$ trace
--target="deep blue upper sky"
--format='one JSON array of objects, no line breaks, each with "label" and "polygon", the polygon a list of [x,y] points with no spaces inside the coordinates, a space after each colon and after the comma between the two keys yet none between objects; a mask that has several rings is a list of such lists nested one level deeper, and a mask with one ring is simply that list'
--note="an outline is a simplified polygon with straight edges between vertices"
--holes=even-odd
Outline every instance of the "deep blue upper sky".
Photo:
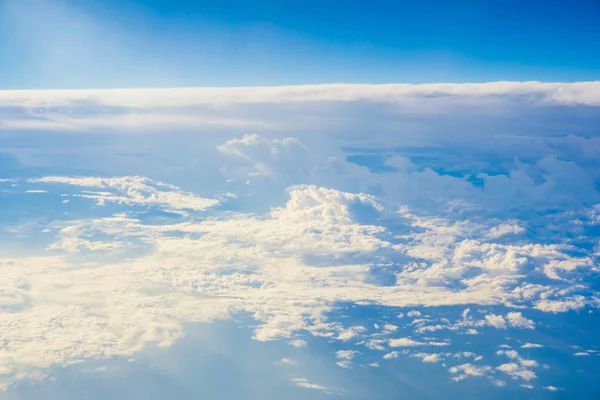
[{"label": "deep blue upper sky", "polygon": [[600,0],[456,1],[426,0],[393,1],[319,0],[294,1],[122,0],[5,0],[0,3],[0,88],[55,88],[223,85],[266,85],[341,82],[379,83],[384,82],[476,82],[498,80],[574,81],[600,79]]}]

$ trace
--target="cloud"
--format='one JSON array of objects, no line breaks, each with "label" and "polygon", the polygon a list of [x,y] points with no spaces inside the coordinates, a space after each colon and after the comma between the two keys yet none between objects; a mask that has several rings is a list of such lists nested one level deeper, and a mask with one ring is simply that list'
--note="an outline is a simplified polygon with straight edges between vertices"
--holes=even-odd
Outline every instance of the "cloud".
[{"label": "cloud", "polygon": [[530,343],[526,343],[522,345],[521,348],[543,348],[544,346],[540,344]]},{"label": "cloud", "polygon": [[75,195],[79,197],[93,199],[100,205],[110,202],[132,205],[152,205],[162,207],[169,211],[179,211],[183,210],[202,211],[218,204],[220,200],[202,198],[192,193],[181,191],[178,187],[161,182],[155,182],[146,178],[134,176],[108,178],[92,177],[74,178],[68,177],[48,176],[46,177],[29,179],[29,183],[65,184],[89,188],[96,188],[113,190],[117,193],[107,192],[96,192],[88,191]]},{"label": "cloud", "polygon": [[458,381],[468,377],[479,377],[484,376],[489,373],[493,369],[489,366],[480,366],[474,365],[470,363],[466,363],[449,368],[449,372],[454,375],[453,380]]},{"label": "cloud", "polygon": [[267,140],[255,134],[245,135],[240,139],[231,139],[218,146],[218,150],[222,153],[239,160],[234,169],[224,169],[223,172],[226,176],[241,179],[252,179],[258,177],[266,177],[271,179],[284,178],[297,184],[306,180],[308,172],[314,165],[311,154],[301,142],[292,137],[280,139]]},{"label": "cloud", "polygon": [[408,338],[400,338],[396,339],[390,339],[389,342],[389,346],[392,347],[412,347],[426,345],[426,343],[419,342]]},{"label": "cloud", "polygon": [[505,363],[496,368],[496,369],[516,379],[520,378],[526,381],[532,380],[537,378],[536,374],[533,371],[525,369],[521,367],[516,363]]},{"label": "cloud", "polygon": [[506,316],[510,326],[515,327],[527,329],[534,329],[535,325],[533,321],[524,317],[521,312],[509,312]]},{"label": "cloud", "polygon": [[501,350],[496,353],[498,355],[504,355],[510,359],[516,361],[500,365],[496,369],[516,379],[519,378],[526,381],[532,380],[537,378],[536,374],[528,368],[534,368],[539,366],[538,362],[534,360],[525,359],[520,356],[516,350]]},{"label": "cloud", "polygon": [[358,352],[357,351],[349,350],[338,350],[340,351],[336,351],[336,358],[344,360],[352,360],[357,353],[358,355]]},{"label": "cloud", "polygon": [[423,363],[437,363],[442,360],[443,356],[441,354],[431,353],[432,354],[424,353],[418,353],[414,355],[414,356],[422,359]]},{"label": "cloud", "polygon": [[560,390],[562,390],[554,386],[548,385],[550,386],[544,386],[544,389],[549,390],[547,391],[555,392]]},{"label": "cloud", "polygon": [[341,361],[338,361],[336,364],[342,368],[351,368],[352,363],[351,360],[355,357],[358,352],[353,350],[339,350],[337,351],[336,352],[336,358]]},{"label": "cloud", "polygon": [[179,107],[196,104],[285,103],[339,101],[350,101],[405,102],[414,103],[420,101],[450,100],[455,101],[461,98],[476,100],[485,96],[501,98],[528,96],[527,100],[540,104],[549,103],[569,105],[600,105],[600,84],[596,82],[562,83],[516,82],[493,82],[478,84],[382,84],[378,85],[360,84],[331,84],[271,87],[206,88],[89,90],[50,90],[38,91],[26,90],[2,91],[0,98],[0,105],[24,105],[28,107],[42,107],[73,104],[84,99],[96,99],[104,105],[134,107]]},{"label": "cloud", "polygon": [[542,300],[538,302],[534,307],[542,311],[555,313],[562,312],[566,312],[572,310],[577,310],[581,309],[585,307],[586,301],[583,296],[572,296],[564,300]]},{"label": "cloud", "polygon": [[307,346],[308,344],[306,341],[298,339],[297,339],[287,342],[292,346],[298,348],[302,348]]},{"label": "cloud", "polygon": [[486,315],[485,318],[489,325],[495,327],[493,328],[502,329],[506,329],[506,323],[504,319],[501,315],[497,315],[491,314],[490,315]]},{"label": "cloud", "polygon": [[[403,213],[400,219],[409,228],[421,228],[404,239],[412,244],[407,248],[391,243],[387,227],[356,222],[353,207],[358,203],[382,209],[376,196],[351,193],[309,185],[296,186],[289,189],[287,202],[260,216],[241,213],[190,219],[182,213],[180,219],[148,222],[136,217],[135,206],[150,205],[167,210],[204,211],[208,203],[173,186],[139,178],[51,178],[32,179],[31,184],[73,186],[77,188],[98,187],[107,192],[93,195],[107,199],[118,196],[118,204],[132,214],[62,222],[55,243],[48,248],[65,253],[26,259],[3,259],[0,267],[19,273],[5,274],[5,287],[23,287],[2,300],[13,307],[22,308],[22,313],[4,315],[6,327],[13,326],[15,317],[29,320],[31,337],[6,329],[2,335],[15,344],[11,363],[36,369],[48,366],[25,353],[45,354],[50,363],[67,363],[86,355],[97,357],[136,352],[149,342],[167,347],[183,336],[183,323],[218,319],[239,312],[247,312],[259,321],[254,338],[263,341],[291,337],[299,331],[346,341],[365,335],[365,328],[358,326],[345,327],[325,316],[335,302],[375,302],[384,306],[491,304],[505,301],[530,303],[541,297],[561,296],[559,292],[543,287],[520,286],[520,273],[509,263],[507,269],[485,268],[480,280],[466,280],[464,289],[459,290],[445,279],[460,273],[462,267],[436,267],[435,262],[424,272],[420,267],[411,272],[412,264],[400,271],[395,285],[382,286],[373,282],[371,275],[372,260],[392,254],[419,254],[422,258],[425,245],[434,260],[457,243],[453,226]],[[93,270],[81,265],[64,269],[68,253],[137,248],[145,250],[138,256],[109,262],[92,261]],[[509,313],[506,320],[500,315],[488,314],[484,321],[495,327],[530,326],[521,313]],[[389,347],[447,346],[450,342],[405,337],[388,340]],[[56,352],[64,343],[76,340],[68,332],[86,332],[86,348],[71,347],[69,352]],[[49,321],[58,318],[63,329],[44,333],[47,338],[42,348],[36,348],[34,341]],[[444,323],[453,329],[471,329],[482,324],[466,313],[456,325]],[[418,273],[425,275],[415,284],[402,280]],[[42,307],[26,308],[25,298],[33,300]],[[459,254],[463,254],[468,243],[458,241]],[[442,232],[449,245],[439,248]],[[376,349],[384,348],[384,343],[368,342]],[[413,317],[421,315],[414,310],[406,313]],[[19,280],[30,282],[27,286],[16,284]],[[292,340],[290,344],[300,346],[301,342]],[[97,197],[82,197],[97,202]],[[149,309],[139,304],[152,304]]]},{"label": "cloud", "polygon": [[[341,342],[350,356],[336,357],[341,365],[349,367],[357,345],[363,351],[387,351],[383,359],[415,356],[429,363],[468,358],[472,362],[450,367],[453,379],[502,373],[521,381],[534,380],[537,361],[522,358],[514,349],[501,353],[509,361],[497,367],[475,365],[482,358],[464,354],[453,334],[472,342],[495,348],[486,325],[501,329],[535,329],[535,321],[525,317],[529,311],[554,313],[598,307],[598,296],[587,279],[599,271],[594,235],[588,231],[596,219],[599,142],[586,131],[597,116],[586,116],[579,125],[563,116],[576,110],[584,116],[597,105],[598,84],[501,83],[488,85],[372,86],[341,85],[281,88],[198,89],[0,93],[3,128],[15,133],[33,121],[43,129],[71,126],[72,134],[140,131],[149,132],[171,126],[174,139],[212,169],[208,172],[197,165],[177,171],[176,187],[163,178],[170,174],[81,176],[81,171],[48,176],[25,174],[19,184],[32,191],[49,190],[48,196],[29,196],[30,201],[61,201],[53,194],[68,191],[72,198],[60,216],[47,222],[45,240],[26,257],[16,253],[0,259],[0,285],[9,289],[0,294],[0,306],[11,311],[0,316],[1,335],[9,344],[0,361],[7,380],[86,359],[129,355],[155,344],[165,349],[184,337],[187,325],[245,314],[254,318],[254,339],[261,341],[282,339],[298,349],[308,345],[304,335]],[[378,332],[372,332],[373,321],[350,321],[333,313],[346,305],[381,309],[412,318],[378,321]],[[207,124],[214,128],[220,144],[206,151]],[[448,353],[414,353],[424,346],[448,347]],[[175,131],[193,128],[184,141]],[[183,152],[172,152],[170,160],[186,159]],[[564,135],[565,123],[580,135]],[[556,113],[556,124],[546,124],[549,113]],[[206,176],[224,180],[214,186]],[[298,384],[315,385],[301,377]],[[154,163],[140,161],[150,170]]]},{"label": "cloud", "polygon": [[385,350],[384,344],[387,343],[383,340],[379,339],[370,339],[364,343],[366,347],[372,350],[376,350],[383,351]]},{"label": "cloud", "polygon": [[303,388],[312,389],[320,391],[327,393],[329,393],[329,390],[325,386],[310,382],[308,379],[304,378],[293,378],[292,381],[295,385]]}]

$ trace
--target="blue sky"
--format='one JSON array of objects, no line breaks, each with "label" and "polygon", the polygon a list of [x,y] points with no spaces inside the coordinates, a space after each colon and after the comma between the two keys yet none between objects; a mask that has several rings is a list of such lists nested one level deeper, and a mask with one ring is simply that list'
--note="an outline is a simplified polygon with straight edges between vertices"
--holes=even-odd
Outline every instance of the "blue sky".
[{"label": "blue sky", "polygon": [[58,88],[269,85],[343,82],[365,83],[414,82],[478,82],[503,80],[578,81],[599,79],[600,55],[595,49],[600,39],[600,4],[595,0],[555,1],[328,1],[228,1],[142,0],[138,1],[6,0],[0,7],[0,88]]}]

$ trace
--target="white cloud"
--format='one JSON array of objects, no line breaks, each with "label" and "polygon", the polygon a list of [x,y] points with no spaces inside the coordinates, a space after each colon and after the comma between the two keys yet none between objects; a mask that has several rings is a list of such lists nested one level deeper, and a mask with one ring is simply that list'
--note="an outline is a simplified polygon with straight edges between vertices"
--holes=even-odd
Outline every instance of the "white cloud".
[{"label": "white cloud", "polygon": [[529,329],[534,329],[535,325],[533,321],[524,317],[521,312],[510,312],[505,316],[510,326],[515,327]]},{"label": "white cloud", "polygon": [[390,339],[389,342],[389,346],[392,347],[412,347],[426,345],[426,343],[419,342],[408,338],[400,338],[396,339]]},{"label": "white cloud", "polygon": [[555,392],[559,390],[560,390],[560,389],[554,386],[548,385],[550,386],[544,386],[544,389],[549,390],[547,391]]},{"label": "white cloud", "polygon": [[437,363],[443,359],[443,355],[442,354],[430,353],[418,353],[414,355],[414,356],[421,359],[424,363]]},{"label": "white cloud", "polygon": [[519,362],[522,366],[527,367],[538,367],[538,362],[534,360],[519,358]]},{"label": "white cloud", "polygon": [[577,310],[582,309],[586,304],[586,299],[582,296],[571,296],[570,298],[563,300],[540,300],[534,307],[542,311],[555,313],[562,312],[566,312],[572,310]]},{"label": "white cloud", "polygon": [[514,235],[522,233],[526,230],[514,221],[510,221],[491,228],[486,236],[492,239],[496,239],[508,235]]},{"label": "white cloud", "polygon": [[342,329],[338,335],[336,339],[346,341],[354,338],[359,336],[367,330],[362,326],[353,326],[346,329]]},{"label": "white cloud", "polygon": [[309,344],[304,340],[296,339],[288,342],[291,346],[298,348],[302,348],[307,346]]},{"label": "white cloud", "polygon": [[336,366],[337,365],[341,368],[348,369],[352,368],[352,362],[349,360],[342,360],[337,362],[336,361]]},{"label": "white cloud", "polygon": [[[131,354],[153,343],[166,348],[183,336],[186,324],[247,313],[257,320],[254,338],[262,341],[293,337],[299,332],[378,350],[390,347],[447,346],[450,342],[421,336],[446,329],[463,334],[487,333],[484,326],[534,329],[535,323],[518,312],[479,317],[475,305],[532,308],[549,312],[566,312],[596,305],[588,287],[576,278],[597,270],[595,254],[576,255],[573,246],[562,233],[566,219],[581,218],[586,224],[595,219],[595,169],[576,159],[582,156],[591,166],[597,157],[594,138],[541,136],[495,137],[481,124],[490,115],[503,120],[522,109],[529,110],[564,104],[599,105],[599,84],[503,83],[480,85],[329,85],[305,87],[94,91],[0,92],[0,103],[23,109],[31,117],[34,107],[48,107],[43,116],[23,119],[5,118],[0,129],[24,129],[33,121],[42,129],[58,127],[80,131],[110,128],[118,131],[191,128],[221,127],[233,130],[238,138],[224,137],[214,156],[225,161],[220,170],[232,185],[221,192],[243,204],[250,197],[265,207],[278,203],[266,213],[240,207],[237,212],[222,212],[214,206],[225,203],[142,177],[49,177],[28,181],[33,185],[71,185],[76,197],[120,206],[127,211],[148,207],[179,213],[182,218],[169,221],[143,218],[132,213],[56,223],[58,240],[47,248],[54,251],[43,257],[7,258],[0,260],[0,284],[12,289],[0,295],[0,302],[19,311],[3,317],[1,333],[12,344],[0,363],[10,377],[19,371],[80,360]],[[343,302],[431,310],[426,318],[406,328],[415,330],[389,342],[371,338],[363,327],[348,327],[328,315],[335,305]],[[384,156],[387,173],[376,173],[347,161],[339,146],[394,147],[392,140],[424,149],[429,140],[443,151],[423,162],[409,154]],[[401,115],[429,119],[432,114],[462,135],[449,135],[439,127],[396,123]],[[467,308],[459,321],[435,321],[436,305]],[[75,118],[56,111],[58,107],[83,105],[103,112]],[[514,355],[515,376],[526,380],[537,363]],[[389,108],[389,114],[363,115],[359,107],[366,100]],[[476,135],[449,119],[454,113],[476,125]],[[356,121],[365,120],[371,136],[348,139],[362,125]],[[291,137],[291,131],[320,132],[318,140]],[[458,367],[455,378],[473,375],[480,367]],[[390,126],[404,127],[418,133],[389,135]],[[381,286],[373,270],[383,268],[389,281]],[[455,142],[433,140],[434,135],[465,137]],[[386,332],[397,331],[395,325],[379,323]],[[289,185],[287,202],[279,203],[279,197]],[[305,347],[305,340],[289,340],[291,346]],[[250,183],[234,194],[236,181]],[[259,128],[264,136],[240,134]],[[121,107],[122,116],[111,115],[113,106]],[[460,164],[442,152],[460,155]],[[553,279],[540,285],[537,274]],[[410,310],[406,316],[421,317],[420,311]],[[361,207],[374,212],[362,219]],[[383,358],[393,358],[403,353],[391,352]],[[526,212],[535,210],[532,225]],[[522,131],[500,127],[491,131]],[[544,210],[553,210],[554,216],[544,216]],[[85,263],[73,261],[81,255]],[[566,214],[583,209],[586,213]]]},{"label": "white cloud", "polygon": [[510,358],[513,359],[515,359],[519,357],[519,355],[517,351],[513,350],[500,350],[495,353],[498,355],[505,355]]},{"label": "white cloud", "polygon": [[255,134],[245,135],[240,139],[230,139],[218,147],[219,151],[231,157],[236,157],[239,161],[234,168],[224,169],[223,172],[226,176],[242,180],[263,177],[274,179],[284,178],[295,183],[302,183],[315,165],[310,152],[300,141],[292,137],[280,139],[267,140]]},{"label": "white cloud", "polygon": [[336,358],[344,360],[352,360],[358,352],[353,350],[338,350],[340,351],[336,351]]},{"label": "white cloud", "polygon": [[493,327],[499,329],[506,329],[506,323],[504,319],[501,315],[490,314],[485,316],[485,318],[488,324]]},{"label": "white cloud", "polygon": [[329,393],[329,389],[326,387],[322,385],[311,382],[307,379],[305,378],[293,378],[292,381],[296,386],[302,387],[304,388],[318,390],[327,393]]},{"label": "white cloud", "polygon": [[[495,353],[498,355],[503,355],[509,358],[509,359],[517,361],[520,366],[525,368],[538,367],[539,365],[537,361],[523,358],[519,355],[517,351],[513,350],[500,350]],[[513,366],[512,362],[511,364],[505,364],[508,365]]]},{"label": "white cloud", "polygon": [[105,178],[95,177],[87,177],[77,178],[53,176],[39,178],[29,179],[30,183],[66,184],[84,187],[114,190],[117,193],[107,192],[84,192],[75,196],[92,199],[101,205],[107,202],[132,205],[159,206],[171,211],[189,210],[194,211],[202,211],[218,204],[220,200],[202,198],[192,193],[181,191],[178,187],[161,182],[155,182],[147,178],[132,176]]},{"label": "white cloud", "polygon": [[384,340],[376,339],[370,339],[364,343],[366,347],[372,350],[377,350],[382,351],[386,350],[384,346],[386,342]]},{"label": "white cloud", "polygon": [[[444,285],[444,278],[457,274],[446,267],[430,266],[430,273],[443,277],[427,280],[427,274],[416,284],[399,282],[394,286],[380,286],[369,281],[370,262],[358,263],[354,257],[364,254],[367,260],[381,252],[399,251],[388,240],[386,227],[356,223],[350,206],[361,204],[381,208],[375,197],[306,185],[290,188],[288,202],[264,215],[229,214],[223,217],[158,224],[143,223],[134,217],[116,216],[63,223],[54,249],[87,251],[127,249],[139,241],[146,251],[142,256],[107,263],[95,262],[93,269],[62,267],[69,261],[61,256],[3,260],[2,269],[19,272],[20,278],[4,273],[6,287],[19,286],[7,279],[23,279],[35,283],[11,295],[5,301],[21,305],[26,297],[44,306],[5,316],[5,327],[12,326],[14,317],[39,322],[28,329],[30,337],[5,329],[2,336],[14,343],[13,366],[44,367],[38,360],[48,359],[53,363],[67,363],[82,356],[103,357],[113,354],[131,354],[152,341],[166,348],[183,335],[183,323],[221,318],[236,312],[248,312],[259,321],[254,338],[263,341],[289,337],[301,330],[320,336],[350,340],[365,334],[365,327],[344,327],[328,320],[324,315],[336,301],[374,302],[384,305],[403,307],[417,304],[430,306],[500,302],[513,294],[502,286],[507,282],[517,284],[516,278],[498,278],[495,272],[462,291]],[[30,183],[49,183],[99,187],[118,192],[117,196],[124,198],[123,206],[149,204],[169,209],[197,204],[195,195],[171,196],[171,192],[181,195],[180,189],[142,179],[55,178]],[[456,244],[454,227],[443,222],[409,217],[409,223],[426,231],[412,235],[411,240],[438,252],[440,247],[433,247],[444,229],[450,247]],[[447,346],[450,342],[403,337],[388,341],[389,347]],[[34,339],[51,318],[60,318],[64,330],[46,335],[47,339],[42,348],[35,348]],[[66,342],[77,340],[68,332],[87,332],[87,346],[82,349],[71,347],[71,352],[56,352]],[[485,322],[504,329],[507,323],[501,315],[487,315]],[[466,313],[460,323],[465,327],[482,326]],[[508,322],[523,324],[521,313],[507,314]],[[16,354],[25,354],[25,345],[34,354],[47,354],[43,357],[19,356],[15,365]],[[464,259],[466,243],[458,242],[461,256],[455,259]],[[384,349],[383,342],[364,342],[376,349]],[[412,309],[407,315],[418,317],[421,313]],[[305,342],[290,340],[292,346],[301,346]],[[511,301],[517,301],[524,296],[522,291]],[[91,307],[96,311],[92,316],[86,312]],[[138,304],[153,304],[148,310]],[[166,293],[157,298],[150,293]],[[507,272],[515,270],[508,262]],[[129,323],[120,322],[126,315]],[[164,194],[154,196],[156,190]]]},{"label": "white cloud", "polygon": [[489,373],[493,369],[489,366],[479,366],[469,363],[459,365],[449,368],[449,372],[454,375],[457,375],[453,379],[457,381],[465,378],[470,376],[479,377],[483,376]]},{"label": "white cloud", "polygon": [[382,102],[395,102],[402,101],[414,103],[419,100],[427,100],[431,94],[435,94],[442,99],[456,102],[459,97],[477,99],[484,97],[517,96],[526,95],[528,100],[540,103],[600,105],[600,85],[596,82],[562,83],[518,82],[489,82],[491,83],[439,84],[382,84],[378,85],[362,84],[336,84],[266,87],[254,87],[222,88],[206,87],[173,89],[63,90],[46,90],[40,91],[24,90],[0,91],[0,105],[39,107],[76,104],[82,100],[95,99],[100,103],[109,106],[144,108],[159,107],[180,107],[198,104],[283,103],[289,102],[356,101],[368,100]]},{"label": "white cloud", "polygon": [[543,348],[544,346],[539,344],[533,343],[526,343],[522,345],[521,348]]},{"label": "white cloud", "polygon": [[537,378],[536,374],[532,371],[522,367],[516,363],[512,362],[510,363],[503,364],[497,367],[496,369],[516,379],[519,378],[526,381],[532,380]]}]

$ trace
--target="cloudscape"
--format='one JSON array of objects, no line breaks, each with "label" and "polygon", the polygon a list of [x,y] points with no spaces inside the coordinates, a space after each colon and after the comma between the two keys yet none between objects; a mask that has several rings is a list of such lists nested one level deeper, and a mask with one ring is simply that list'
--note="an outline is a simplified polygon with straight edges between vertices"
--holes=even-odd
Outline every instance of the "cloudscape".
[{"label": "cloudscape", "polygon": [[[512,80],[513,68],[493,60],[511,73],[493,79],[440,83],[438,77],[422,82],[364,70],[349,80],[312,79],[297,85],[301,72],[243,79],[201,81],[180,72],[175,55],[166,74],[148,55],[130,54],[126,46],[86,49],[95,31],[111,40],[134,33],[151,37],[167,16],[191,30],[194,21],[218,35],[215,40],[228,50],[249,21],[260,18],[248,11],[223,10],[199,3],[131,2],[111,24],[105,7],[83,3],[8,0],[0,9],[0,22],[15,17],[9,27],[0,28],[0,39],[14,47],[0,50],[0,61],[38,49],[34,59],[20,58],[33,80],[3,64],[0,95],[0,399],[421,399],[598,398],[600,391],[599,289],[600,247],[600,83],[572,65],[546,65],[545,71],[558,79],[531,79],[536,68],[524,68],[522,76]],[[243,57],[285,57],[278,46],[296,39],[318,56],[334,35],[314,39],[318,18],[301,14],[292,22],[284,7],[264,15],[269,35],[269,47]],[[90,57],[111,57],[127,76],[140,69],[139,80],[127,85],[108,75],[86,85],[87,73],[58,79],[59,56],[70,58],[78,45]],[[399,42],[378,43],[374,22],[358,25],[375,47],[400,46]],[[465,10],[511,18],[510,9],[495,12],[464,2],[460,19],[469,20]],[[57,43],[40,45],[38,32],[22,33],[38,20]],[[374,11],[364,16],[391,25],[389,17]],[[409,65],[434,62],[428,57],[407,58]],[[422,5],[387,11],[423,13]],[[208,53],[216,69],[221,60],[212,47]],[[425,54],[433,49],[424,36],[419,40]],[[129,34],[118,18],[129,18],[133,26]],[[184,84],[169,87],[171,71]],[[399,62],[381,52],[376,62]],[[176,29],[157,48],[172,40],[184,31]],[[343,46],[339,50],[349,57],[358,50]],[[338,28],[350,13],[344,8]],[[460,63],[457,71],[477,67]],[[242,64],[231,70],[244,75]]]}]

